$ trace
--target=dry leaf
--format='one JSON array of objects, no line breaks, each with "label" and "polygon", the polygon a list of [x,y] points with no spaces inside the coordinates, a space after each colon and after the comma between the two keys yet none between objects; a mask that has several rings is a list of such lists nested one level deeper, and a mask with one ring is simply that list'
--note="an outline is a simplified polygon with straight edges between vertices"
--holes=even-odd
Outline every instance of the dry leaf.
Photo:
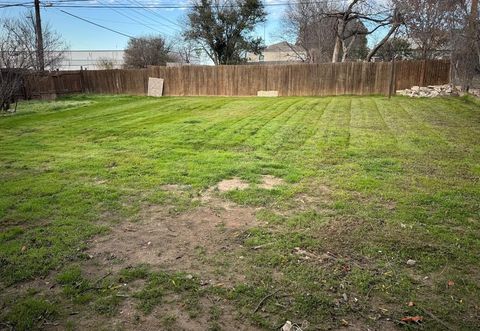
[{"label": "dry leaf", "polygon": [[408,302],[407,306],[408,304],[408,307],[412,307],[416,305],[415,304],[413,301],[409,301],[411,302]]},{"label": "dry leaf", "polygon": [[447,283],[448,287],[451,287],[455,285],[453,284],[455,284],[453,280],[449,280]]},{"label": "dry leaf", "polygon": [[423,320],[423,316],[409,316],[402,318],[401,321],[407,323],[415,323],[422,322]]},{"label": "dry leaf", "polygon": [[22,246],[21,250],[22,252],[26,251],[27,247],[26,249],[26,246]]}]

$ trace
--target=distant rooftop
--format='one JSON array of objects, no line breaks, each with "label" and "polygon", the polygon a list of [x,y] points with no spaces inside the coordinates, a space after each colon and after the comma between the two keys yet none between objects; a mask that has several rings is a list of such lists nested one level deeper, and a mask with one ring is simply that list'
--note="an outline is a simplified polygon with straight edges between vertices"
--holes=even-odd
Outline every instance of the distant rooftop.
[{"label": "distant rooftop", "polygon": [[304,51],[302,47],[295,45],[289,43],[285,41],[270,45],[263,51],[266,52],[292,52],[290,51],[298,52],[302,52]]}]

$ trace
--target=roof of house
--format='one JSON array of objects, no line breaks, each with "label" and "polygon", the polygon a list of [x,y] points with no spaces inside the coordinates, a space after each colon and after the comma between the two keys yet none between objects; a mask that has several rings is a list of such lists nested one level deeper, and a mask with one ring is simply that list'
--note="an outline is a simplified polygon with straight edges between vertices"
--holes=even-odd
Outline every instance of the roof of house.
[{"label": "roof of house", "polygon": [[263,51],[266,52],[304,52],[303,48],[299,46],[291,44],[285,41],[270,45]]}]

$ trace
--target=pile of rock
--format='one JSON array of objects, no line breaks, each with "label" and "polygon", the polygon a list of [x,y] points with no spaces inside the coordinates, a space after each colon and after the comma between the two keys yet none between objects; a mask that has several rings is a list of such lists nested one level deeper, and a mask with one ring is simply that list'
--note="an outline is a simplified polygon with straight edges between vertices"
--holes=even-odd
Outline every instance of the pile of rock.
[{"label": "pile of rock", "polygon": [[458,96],[461,94],[457,88],[450,85],[433,85],[425,87],[414,86],[410,89],[400,90],[396,91],[397,95],[402,95],[412,97],[431,97],[454,96]]}]

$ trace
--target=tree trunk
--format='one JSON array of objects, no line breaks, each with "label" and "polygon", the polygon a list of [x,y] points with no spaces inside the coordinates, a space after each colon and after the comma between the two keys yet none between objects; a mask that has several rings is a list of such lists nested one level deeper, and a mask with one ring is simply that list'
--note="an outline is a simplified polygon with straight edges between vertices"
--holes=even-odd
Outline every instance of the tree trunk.
[{"label": "tree trunk", "polygon": [[338,62],[339,54],[340,53],[341,41],[339,37],[337,35],[336,39],[333,53],[332,58],[332,63],[334,63]]},{"label": "tree trunk", "polygon": [[340,51],[340,50],[343,46],[343,42],[342,37],[344,33],[345,28],[345,24],[346,24],[344,20],[339,20],[337,24],[337,34],[333,53],[332,58],[332,63],[335,63],[339,61]]},{"label": "tree trunk", "polygon": [[400,23],[394,23],[387,34],[379,43],[374,46],[367,56],[366,61],[369,62],[370,62],[373,57],[378,51],[381,47],[381,46],[385,44],[393,33],[400,27]]},{"label": "tree trunk", "polygon": [[357,35],[355,35],[357,34],[353,35],[351,40],[348,45],[349,46],[345,46],[345,42],[344,40],[343,47],[342,62],[346,62],[347,58],[348,55],[356,39]]}]

